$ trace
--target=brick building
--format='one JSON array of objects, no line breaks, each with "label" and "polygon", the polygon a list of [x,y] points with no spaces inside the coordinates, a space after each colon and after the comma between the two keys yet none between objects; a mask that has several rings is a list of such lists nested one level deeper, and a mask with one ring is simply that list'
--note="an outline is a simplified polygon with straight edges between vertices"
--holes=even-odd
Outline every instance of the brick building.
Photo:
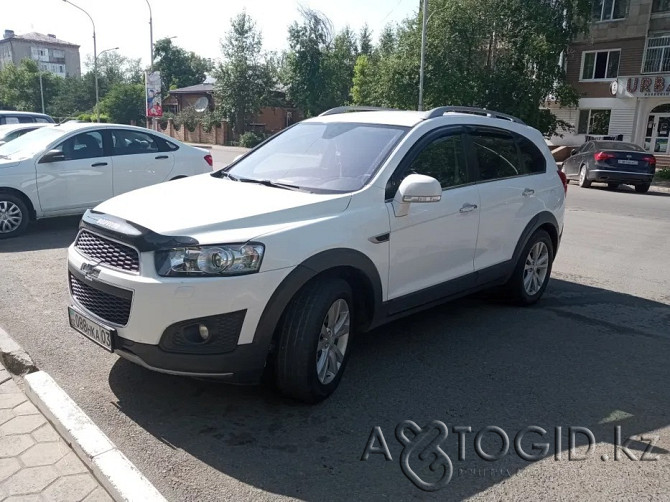
[{"label": "brick building", "polygon": [[17,35],[11,30],[5,30],[3,36],[0,40],[0,69],[9,64],[18,65],[23,59],[32,59],[36,61],[41,69],[62,77],[69,76],[81,76],[79,46],[59,39],[53,34],[30,33],[22,35]]},{"label": "brick building", "polygon": [[569,82],[575,87],[580,96],[578,108],[559,108],[552,105],[547,106],[559,117],[575,127],[574,133],[552,138],[553,143],[559,145],[581,145],[587,136],[606,136],[631,141],[658,155],[670,154],[670,0],[594,0],[593,18],[589,33],[574,42],[568,51],[564,61]]}]

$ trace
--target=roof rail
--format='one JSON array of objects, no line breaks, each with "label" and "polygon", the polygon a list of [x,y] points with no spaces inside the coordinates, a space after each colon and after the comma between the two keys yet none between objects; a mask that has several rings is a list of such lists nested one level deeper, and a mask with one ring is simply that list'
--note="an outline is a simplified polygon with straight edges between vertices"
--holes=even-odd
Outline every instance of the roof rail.
[{"label": "roof rail", "polygon": [[445,106],[441,107],[438,107],[425,112],[423,117],[425,120],[441,116],[450,112],[472,114],[480,115],[509,120],[518,124],[526,125],[523,121],[516,117],[504,113],[488,110],[484,108],[457,106]]},{"label": "roof rail", "polygon": [[324,116],[343,113],[349,112],[364,111],[397,111],[397,109],[391,108],[378,107],[370,106],[340,106],[325,111],[318,116]]}]

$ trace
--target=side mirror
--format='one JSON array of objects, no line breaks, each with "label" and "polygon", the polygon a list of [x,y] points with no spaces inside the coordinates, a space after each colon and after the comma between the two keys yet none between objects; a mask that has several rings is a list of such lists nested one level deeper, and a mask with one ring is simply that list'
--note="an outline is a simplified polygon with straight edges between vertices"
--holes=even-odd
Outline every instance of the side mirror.
[{"label": "side mirror", "polygon": [[397,191],[393,201],[394,212],[396,217],[406,216],[409,211],[409,207],[411,203],[421,203],[440,202],[442,194],[442,188],[440,184],[436,179],[429,176],[417,174],[411,174],[402,181]]},{"label": "side mirror", "polygon": [[577,153],[577,149],[572,149],[570,153],[571,156],[575,155]]},{"label": "side mirror", "polygon": [[52,150],[43,155],[39,162],[40,163],[46,163],[57,162],[66,160],[65,154],[59,150]]}]

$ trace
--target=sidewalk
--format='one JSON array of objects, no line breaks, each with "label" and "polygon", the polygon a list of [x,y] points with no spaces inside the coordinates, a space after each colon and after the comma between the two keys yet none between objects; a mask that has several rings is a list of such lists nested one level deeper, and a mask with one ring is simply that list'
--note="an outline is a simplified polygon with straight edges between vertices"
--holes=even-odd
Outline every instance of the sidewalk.
[{"label": "sidewalk", "polygon": [[0,364],[0,500],[8,500],[34,501],[41,500],[64,502],[77,501],[111,501],[113,500],[75,453],[55,430],[42,413],[32,404],[7,371]]}]

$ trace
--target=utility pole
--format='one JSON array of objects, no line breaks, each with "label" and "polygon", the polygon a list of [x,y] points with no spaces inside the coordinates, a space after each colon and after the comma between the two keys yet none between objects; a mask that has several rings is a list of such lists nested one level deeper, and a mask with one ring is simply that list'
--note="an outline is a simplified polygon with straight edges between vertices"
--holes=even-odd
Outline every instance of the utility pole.
[{"label": "utility pole", "polygon": [[423,110],[423,94],[424,78],[425,56],[426,40],[427,32],[428,10],[428,0],[423,0],[422,27],[421,50],[420,73],[419,93],[419,97],[418,110],[421,111]]},{"label": "utility pole", "polygon": [[40,86],[41,102],[42,113],[44,114],[45,112],[44,94],[43,87],[42,72],[38,62],[38,69]]}]

